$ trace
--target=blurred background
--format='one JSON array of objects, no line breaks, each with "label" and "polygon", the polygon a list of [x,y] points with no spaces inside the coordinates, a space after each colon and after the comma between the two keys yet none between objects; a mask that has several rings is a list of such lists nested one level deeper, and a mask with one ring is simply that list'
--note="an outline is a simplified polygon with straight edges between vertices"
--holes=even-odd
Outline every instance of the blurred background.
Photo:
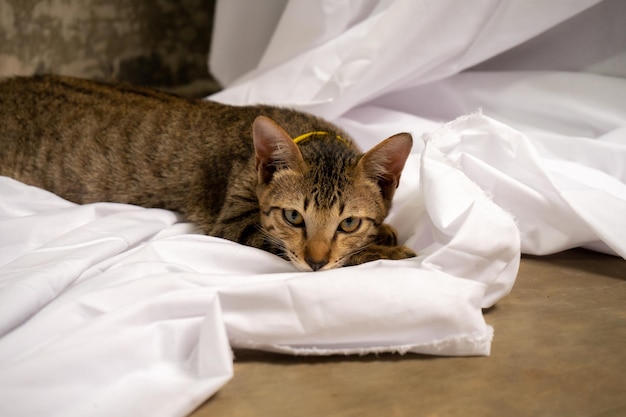
[{"label": "blurred background", "polygon": [[108,81],[119,81],[171,90],[187,95],[204,96],[219,88],[207,71],[207,58],[210,46],[215,0],[0,0],[0,76],[55,73]]}]

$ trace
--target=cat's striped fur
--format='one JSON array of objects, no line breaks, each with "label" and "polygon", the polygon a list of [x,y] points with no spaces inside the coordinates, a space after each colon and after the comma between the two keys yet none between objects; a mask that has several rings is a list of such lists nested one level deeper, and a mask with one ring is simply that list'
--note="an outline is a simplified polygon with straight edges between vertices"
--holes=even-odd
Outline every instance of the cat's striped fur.
[{"label": "cat's striped fur", "polygon": [[[235,107],[208,101],[186,99],[146,89],[118,85],[114,86],[78,79],[54,76],[13,77],[0,83],[0,174],[49,190],[76,203],[109,201],[175,210],[197,224],[204,233],[264,249],[289,259],[301,270],[326,269],[384,258],[397,259],[414,256],[410,249],[397,245],[394,231],[383,223],[411,145],[411,135],[399,134],[383,142],[363,156],[345,132],[320,118],[292,110],[268,106]],[[291,139],[309,132],[321,132],[296,145]]]}]

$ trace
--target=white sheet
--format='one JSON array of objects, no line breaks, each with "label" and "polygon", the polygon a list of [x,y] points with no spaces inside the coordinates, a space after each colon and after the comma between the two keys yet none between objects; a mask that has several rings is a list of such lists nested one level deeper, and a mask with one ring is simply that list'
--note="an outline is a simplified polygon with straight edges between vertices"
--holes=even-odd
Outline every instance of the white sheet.
[{"label": "white sheet", "polygon": [[[231,346],[258,348],[294,354],[360,353],[390,351],[451,355],[488,355],[494,330],[483,319],[481,308],[492,305],[512,290],[521,251],[544,254],[583,244],[626,256],[624,163],[626,148],[625,80],[586,74],[520,72],[488,73],[457,72],[527,40],[598,2],[551,2],[549,6],[510,1],[471,3],[450,0],[430,3],[403,1],[318,2],[277,0],[259,3],[219,2],[212,55],[214,72],[231,87],[213,98],[234,103],[265,102],[297,106],[333,119],[354,134],[365,149],[396,131],[412,131],[416,144],[405,170],[389,220],[400,230],[401,239],[421,253],[417,259],[378,262],[321,273],[301,273],[271,254],[193,233],[193,227],[167,211],[112,204],[74,205],[44,191],[0,177],[0,416],[140,415],[182,417],[218,390],[232,375]],[[237,37],[229,37],[229,28],[243,27],[232,20],[256,16]]]}]

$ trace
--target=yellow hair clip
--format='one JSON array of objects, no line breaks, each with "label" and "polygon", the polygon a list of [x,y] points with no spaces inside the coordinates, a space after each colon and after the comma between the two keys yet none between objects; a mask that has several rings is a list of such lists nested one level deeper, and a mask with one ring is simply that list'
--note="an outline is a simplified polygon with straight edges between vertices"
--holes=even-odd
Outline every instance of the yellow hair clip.
[{"label": "yellow hair clip", "polygon": [[[312,136],[317,135],[330,135],[330,133],[329,132],[321,131],[314,131],[299,136],[293,139],[293,142],[296,144],[306,140]],[[347,142],[340,136],[338,135],[337,134],[336,138],[341,141],[345,143]]]}]

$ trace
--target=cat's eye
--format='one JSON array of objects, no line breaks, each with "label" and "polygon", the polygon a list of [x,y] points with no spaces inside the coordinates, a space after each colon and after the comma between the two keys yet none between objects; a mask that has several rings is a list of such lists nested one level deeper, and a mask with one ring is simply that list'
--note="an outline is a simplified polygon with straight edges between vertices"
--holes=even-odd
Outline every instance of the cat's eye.
[{"label": "cat's eye", "polygon": [[283,216],[286,222],[292,226],[297,227],[303,227],[304,225],[304,218],[297,210],[285,209],[283,211]]},{"label": "cat's eye", "polygon": [[360,227],[361,223],[361,219],[353,217],[348,217],[341,222],[338,229],[343,232],[347,233],[351,233],[354,232]]}]

